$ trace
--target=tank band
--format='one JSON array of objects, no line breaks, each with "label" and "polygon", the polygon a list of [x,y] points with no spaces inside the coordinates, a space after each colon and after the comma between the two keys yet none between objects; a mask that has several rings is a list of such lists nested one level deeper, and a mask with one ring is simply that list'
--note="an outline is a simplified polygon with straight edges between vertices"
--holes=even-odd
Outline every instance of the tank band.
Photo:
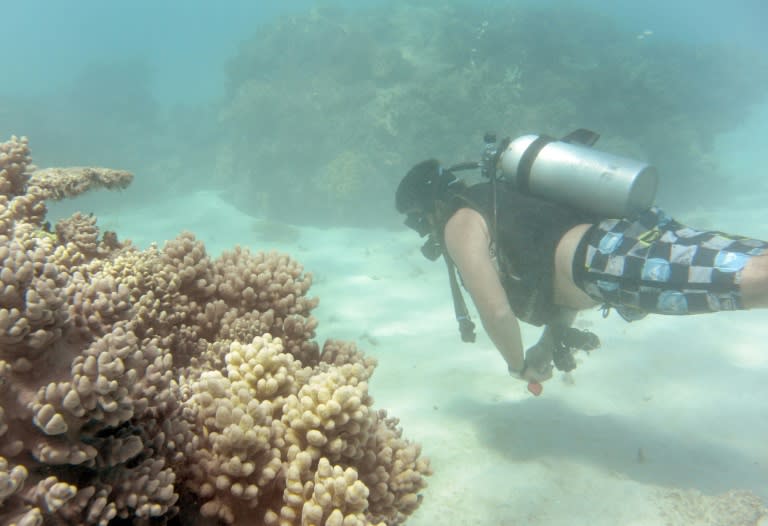
[{"label": "tank band", "polygon": [[516,177],[516,187],[523,193],[529,194],[530,172],[534,161],[542,149],[548,144],[557,140],[547,135],[540,135],[531,143],[521,157],[518,166]]}]

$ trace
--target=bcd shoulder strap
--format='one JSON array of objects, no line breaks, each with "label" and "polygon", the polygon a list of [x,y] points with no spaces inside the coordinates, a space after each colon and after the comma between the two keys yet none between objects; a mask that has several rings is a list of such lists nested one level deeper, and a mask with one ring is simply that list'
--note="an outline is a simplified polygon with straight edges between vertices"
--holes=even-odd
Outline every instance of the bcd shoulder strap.
[{"label": "bcd shoulder strap", "polygon": [[475,326],[471,319],[458,282],[455,265],[448,255],[444,253],[444,260],[446,264],[448,272],[456,319],[458,323],[462,341],[469,343],[475,342],[476,335],[474,330]]}]

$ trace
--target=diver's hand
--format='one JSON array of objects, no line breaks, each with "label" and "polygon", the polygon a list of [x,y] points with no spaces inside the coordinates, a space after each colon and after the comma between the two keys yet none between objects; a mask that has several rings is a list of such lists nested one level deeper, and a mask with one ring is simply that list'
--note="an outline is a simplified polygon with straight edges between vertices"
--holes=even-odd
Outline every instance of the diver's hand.
[{"label": "diver's hand", "polygon": [[527,381],[541,383],[551,378],[553,368],[552,361],[554,349],[549,341],[542,339],[538,343],[527,350],[525,360],[525,366],[522,376]]},{"label": "diver's hand", "polygon": [[562,336],[562,345],[570,350],[578,350],[591,351],[599,348],[601,344],[599,339],[596,334],[586,330],[581,330],[570,327],[565,330]]},{"label": "diver's hand", "polygon": [[509,369],[509,374],[518,379],[526,381],[530,383],[540,383],[552,378],[552,364],[553,348],[550,340],[542,338],[538,343],[527,350],[523,369],[518,371]]}]

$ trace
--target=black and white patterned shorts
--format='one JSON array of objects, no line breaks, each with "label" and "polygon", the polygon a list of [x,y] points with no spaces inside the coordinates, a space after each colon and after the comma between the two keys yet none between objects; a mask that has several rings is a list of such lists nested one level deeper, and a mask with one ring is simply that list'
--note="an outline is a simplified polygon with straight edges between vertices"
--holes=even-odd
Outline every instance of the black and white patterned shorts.
[{"label": "black and white patterned shorts", "polygon": [[653,207],[634,220],[610,219],[593,226],[585,236],[574,260],[574,278],[578,286],[594,299],[616,309],[628,320],[638,319],[648,313],[673,314],[689,314],[742,309],[740,288],[741,272],[751,257],[768,252],[768,242],[712,231],[700,231],[683,225],[668,217],[660,209]]}]

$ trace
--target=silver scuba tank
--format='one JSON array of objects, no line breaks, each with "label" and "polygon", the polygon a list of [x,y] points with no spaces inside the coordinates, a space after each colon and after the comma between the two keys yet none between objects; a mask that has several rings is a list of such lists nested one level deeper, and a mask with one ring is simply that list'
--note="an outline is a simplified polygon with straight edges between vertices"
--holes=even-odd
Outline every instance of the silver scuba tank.
[{"label": "silver scuba tank", "polygon": [[505,151],[501,153],[499,163],[504,178],[514,183],[519,191],[550,200],[563,203],[583,210],[608,217],[631,217],[651,207],[655,197],[658,176],[655,168],[643,162],[606,153],[567,139],[559,140],[541,135],[525,135],[511,141]]}]

